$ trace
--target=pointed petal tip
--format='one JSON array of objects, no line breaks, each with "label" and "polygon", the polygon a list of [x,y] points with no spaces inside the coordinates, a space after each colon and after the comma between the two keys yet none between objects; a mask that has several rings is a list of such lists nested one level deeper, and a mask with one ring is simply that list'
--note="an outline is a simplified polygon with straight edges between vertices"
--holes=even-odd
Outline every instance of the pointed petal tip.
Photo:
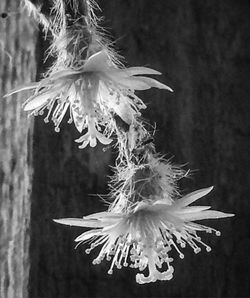
[{"label": "pointed petal tip", "polygon": [[236,215],[232,213],[225,213],[226,215],[226,217],[234,217]]},{"label": "pointed petal tip", "polygon": [[212,186],[211,186],[207,188],[208,192],[211,192],[214,188],[213,184]]},{"label": "pointed petal tip", "polygon": [[82,235],[79,235],[78,237],[73,240],[76,242],[77,242],[81,241]]},{"label": "pointed petal tip", "polygon": [[[218,219],[220,218],[224,218],[231,217],[235,216],[235,214],[222,212],[221,211],[211,210],[211,214],[213,213],[215,214],[214,218]],[[217,217],[216,215],[217,213]]]},{"label": "pointed petal tip", "polygon": [[185,207],[196,201],[201,198],[205,196],[212,191],[213,187],[214,186],[211,186],[207,188],[203,188],[192,192],[186,195],[180,199],[175,202],[174,205],[176,207]]},{"label": "pointed petal tip", "polygon": [[57,223],[61,223],[61,219],[53,219],[53,221]]},{"label": "pointed petal tip", "polygon": [[235,214],[222,212],[220,211],[213,211],[212,209],[212,212],[217,212],[218,214],[218,216],[217,217],[213,217],[219,219],[220,218],[224,218],[231,217],[235,216]]},{"label": "pointed petal tip", "polygon": [[23,106],[23,110],[26,112],[32,110],[32,108],[30,108],[28,104],[24,104]]},{"label": "pointed petal tip", "polygon": [[16,93],[17,93],[28,90],[32,89],[36,89],[38,85],[38,83],[36,82],[32,82],[34,83],[26,84],[28,85],[19,86],[13,89],[8,93],[3,96],[5,98],[10,96]]},{"label": "pointed petal tip", "polygon": [[78,226],[79,224],[78,222],[80,221],[76,218],[77,219],[73,218],[62,218],[60,219],[53,219],[54,222],[65,225],[74,226]]},{"label": "pointed petal tip", "polygon": [[124,72],[128,74],[129,76],[142,75],[162,75],[162,73],[154,69],[147,67],[142,66],[139,66],[135,67],[130,67],[125,69]]},{"label": "pointed petal tip", "polygon": [[202,197],[206,195],[211,192],[214,188],[214,186],[210,186],[210,187],[200,189],[194,192],[195,194],[196,192],[201,194],[202,196]]}]

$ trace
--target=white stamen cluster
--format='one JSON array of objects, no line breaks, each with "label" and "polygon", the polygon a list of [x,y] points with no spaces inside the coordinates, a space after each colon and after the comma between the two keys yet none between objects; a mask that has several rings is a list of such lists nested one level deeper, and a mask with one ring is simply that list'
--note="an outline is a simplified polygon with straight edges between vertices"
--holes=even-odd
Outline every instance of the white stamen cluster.
[{"label": "white stamen cluster", "polygon": [[198,220],[229,217],[234,215],[212,210],[211,211],[209,206],[188,206],[211,191],[212,187],[210,188],[198,190],[170,203],[168,200],[159,198],[153,202],[145,201],[138,203],[133,212],[127,214],[115,213],[111,211],[98,213],[84,217],[82,219],[70,218],[55,220],[58,223],[67,225],[93,228],[92,230],[85,232],[75,239],[76,242],[83,243],[87,241],[92,241],[91,247],[85,251],[90,254],[90,251],[100,245],[101,249],[93,264],[98,264],[105,259],[112,263],[108,272],[111,275],[115,266],[119,269],[129,266],[140,271],[148,270],[148,277],[141,273],[136,275],[136,281],[141,284],[161,280],[170,280],[173,276],[173,267],[169,264],[174,260],[169,256],[173,247],[178,253],[180,258],[184,258],[184,254],[180,250],[189,245],[195,253],[199,253],[202,245],[208,252],[212,249],[203,242],[196,232],[205,232],[210,233],[214,232],[218,237],[221,233],[209,227],[193,222]]}]

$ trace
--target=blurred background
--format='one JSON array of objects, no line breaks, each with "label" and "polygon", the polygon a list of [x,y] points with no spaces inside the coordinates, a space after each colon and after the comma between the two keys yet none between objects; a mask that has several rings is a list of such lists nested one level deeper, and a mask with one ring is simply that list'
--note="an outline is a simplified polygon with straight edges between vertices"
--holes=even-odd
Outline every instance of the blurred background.
[{"label": "blurred background", "polygon": [[[182,182],[182,194],[214,184],[215,188],[210,195],[202,199],[202,204],[211,205],[214,209],[237,214],[234,218],[210,221],[205,223],[221,231],[223,236],[204,235],[202,240],[212,247],[211,253],[203,251],[196,256],[190,248],[184,249],[185,257],[182,261],[176,256],[174,262],[175,272],[172,281],[153,283],[141,286],[135,283],[135,270],[128,268],[117,270],[111,276],[106,273],[110,265],[104,262],[96,266],[91,263],[98,250],[90,255],[85,254],[86,246],[80,246],[75,250],[74,238],[84,231],[80,228],[61,226],[54,223],[52,218],[79,217],[107,209],[95,194],[107,194],[108,175],[112,174],[110,166],[114,165],[115,153],[112,149],[104,150],[100,143],[96,148],[79,150],[74,140],[78,135],[72,125],[63,124],[60,133],[55,133],[52,124],[45,124],[41,116],[32,121],[21,109],[25,94],[0,101],[0,193],[1,197],[0,204],[0,297],[62,298],[95,297],[250,297],[249,269],[250,233],[250,139],[249,28],[250,2],[246,0],[237,1],[231,0],[160,0],[156,1],[142,0],[98,0],[106,21],[102,23],[112,35],[119,53],[125,57],[127,66],[148,66],[163,72],[160,80],[174,89],[174,94],[154,89],[140,94],[148,106],[143,115],[152,125],[156,124],[155,141],[157,150],[177,164],[186,164],[184,168],[193,170],[192,177]],[[12,88],[39,77],[49,67],[50,60],[44,61],[48,43],[40,29],[20,8],[15,0],[0,0],[0,89],[1,97]]]}]

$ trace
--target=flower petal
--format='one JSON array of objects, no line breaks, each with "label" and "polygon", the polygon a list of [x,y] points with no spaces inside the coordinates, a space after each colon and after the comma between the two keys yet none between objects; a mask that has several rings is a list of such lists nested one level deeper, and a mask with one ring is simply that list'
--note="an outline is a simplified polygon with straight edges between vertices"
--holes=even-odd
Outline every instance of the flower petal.
[{"label": "flower petal", "polygon": [[190,207],[181,208],[181,209],[174,210],[172,211],[176,214],[191,213],[201,212],[205,210],[207,210],[211,208],[211,206],[190,206],[192,207],[188,206]]},{"label": "flower petal", "polygon": [[124,71],[130,75],[128,76],[137,75],[143,74],[152,75],[161,75],[161,72],[158,71],[150,68],[144,67],[130,67],[128,68]]},{"label": "flower petal", "polygon": [[137,76],[139,77],[135,77],[137,78],[144,82],[149,86],[151,87],[149,88],[154,87],[159,89],[163,89],[168,90],[172,92],[174,91],[168,86],[152,78]]},{"label": "flower petal", "polygon": [[182,198],[174,202],[173,207],[174,208],[179,208],[187,206],[193,202],[194,202],[200,198],[206,195],[213,190],[213,186],[212,186],[208,188],[205,188],[192,192],[188,194]]},{"label": "flower petal", "polygon": [[56,81],[57,80],[63,80],[72,79],[72,76],[78,75],[82,73],[82,70],[66,69],[65,70],[61,70],[53,73],[46,79],[48,79]]},{"label": "flower petal", "polygon": [[47,103],[50,99],[51,98],[53,98],[56,94],[57,93],[52,93],[49,91],[50,92],[46,92],[36,95],[33,96],[25,102],[23,107],[24,109],[24,111],[28,111],[36,109],[42,106]]},{"label": "flower petal", "polygon": [[191,221],[207,219],[216,219],[230,217],[234,216],[234,214],[211,210],[206,210],[208,211],[205,211],[197,213],[198,212],[192,213],[182,214],[181,217],[184,221]]},{"label": "flower petal", "polygon": [[74,241],[77,242],[82,241],[80,242],[86,241],[93,237],[97,236],[101,234],[102,229],[93,229],[95,230],[90,230],[83,233],[77,237]]},{"label": "flower petal", "polygon": [[108,71],[109,75],[115,76],[126,77],[130,77],[136,75],[161,75],[161,73],[160,72],[150,68],[144,67],[128,67],[130,68],[118,69],[112,69]]},{"label": "flower petal", "polygon": [[91,214],[87,216],[82,217],[85,219],[99,219],[97,220],[104,218],[121,218],[122,216],[121,214],[115,213],[104,211],[105,212],[100,212]]},{"label": "flower petal", "polygon": [[128,77],[130,78],[126,78],[112,79],[115,81],[121,86],[127,88],[131,90],[146,90],[151,88],[151,86],[142,80],[137,78],[138,77]]},{"label": "flower petal", "polygon": [[85,63],[83,68],[84,72],[100,72],[105,71],[108,69],[109,65],[108,66],[109,57],[105,49],[94,54],[87,59]]},{"label": "flower petal", "polygon": [[115,112],[123,121],[129,125],[131,125],[132,124],[136,114],[137,114],[136,111],[134,111],[128,103],[121,102],[118,104],[114,104],[112,107]]},{"label": "flower petal", "polygon": [[100,222],[96,220],[86,220],[79,218],[64,218],[62,219],[53,219],[54,222],[61,224],[72,226],[86,227],[93,228],[103,227],[103,224]]},{"label": "flower petal", "polygon": [[12,95],[19,92],[28,90],[37,88],[39,84],[38,82],[34,82],[23,86],[20,86],[12,90],[8,93],[3,96],[4,98]]}]

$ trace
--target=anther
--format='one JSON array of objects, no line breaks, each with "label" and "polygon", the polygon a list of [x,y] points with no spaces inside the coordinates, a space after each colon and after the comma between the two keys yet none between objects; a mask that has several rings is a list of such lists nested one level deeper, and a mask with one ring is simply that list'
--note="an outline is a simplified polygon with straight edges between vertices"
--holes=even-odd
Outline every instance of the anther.
[{"label": "anther", "polygon": [[207,252],[210,252],[211,251],[211,247],[207,246],[206,249]]}]

